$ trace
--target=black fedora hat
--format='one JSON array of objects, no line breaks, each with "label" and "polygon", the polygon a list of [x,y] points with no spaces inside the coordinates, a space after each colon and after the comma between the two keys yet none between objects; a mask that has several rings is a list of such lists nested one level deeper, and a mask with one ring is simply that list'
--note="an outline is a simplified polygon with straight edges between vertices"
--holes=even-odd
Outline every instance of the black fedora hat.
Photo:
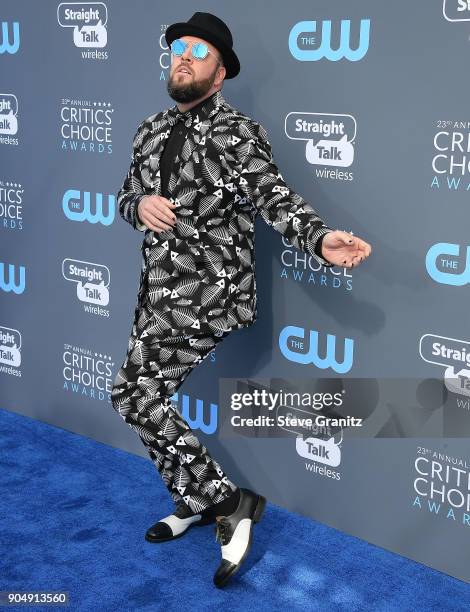
[{"label": "black fedora hat", "polygon": [[180,22],[172,24],[166,29],[165,36],[166,41],[169,46],[175,39],[185,35],[192,35],[206,40],[215,46],[222,55],[226,72],[225,79],[231,79],[238,75],[240,68],[239,60],[233,49],[233,39],[229,28],[221,19],[211,13],[203,12],[195,12],[191,18],[186,22]]}]

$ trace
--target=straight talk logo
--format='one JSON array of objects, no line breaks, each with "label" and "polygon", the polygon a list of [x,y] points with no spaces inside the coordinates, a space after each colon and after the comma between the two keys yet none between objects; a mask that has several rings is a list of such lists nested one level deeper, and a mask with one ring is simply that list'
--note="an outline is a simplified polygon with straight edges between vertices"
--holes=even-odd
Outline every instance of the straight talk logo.
[{"label": "straight talk logo", "polygon": [[17,97],[11,93],[0,93],[0,143],[5,144],[9,144],[17,146],[19,143],[18,138],[11,138],[17,135],[19,126],[18,121],[18,114],[19,106]]},{"label": "straight talk logo", "polygon": [[60,27],[72,29],[73,39],[74,46],[81,50],[82,59],[89,59],[104,60],[108,59],[108,51],[101,51],[107,44],[107,31],[106,26],[108,19],[108,13],[106,4],[102,2],[63,2],[58,5],[57,10],[57,20]]},{"label": "straight talk logo", "polygon": [[21,359],[22,337],[20,331],[16,329],[0,326],[0,372],[21,377],[21,372],[19,368],[21,364]]},{"label": "straight talk logo", "polygon": [[[314,113],[298,111],[292,111],[285,117],[285,134],[289,139],[305,143],[304,148],[306,161],[311,164],[319,166],[348,167],[354,163],[355,143],[357,131],[357,120],[351,115],[343,114]],[[351,181],[353,177],[352,172],[318,170],[316,177],[332,178]]]},{"label": "straight talk logo", "polygon": [[305,467],[306,471],[340,481],[341,477],[341,472],[329,468],[335,468],[339,466],[341,462],[341,450],[340,445],[342,440],[336,444],[333,436],[327,440],[319,438],[311,437],[304,438],[300,435],[296,439],[296,451],[299,456],[311,461],[305,463]]},{"label": "straight talk logo", "polygon": [[64,279],[72,283],[76,288],[76,295],[78,300],[83,303],[84,311],[90,313],[106,317],[110,317],[110,310],[103,307],[109,305],[110,272],[108,267],[102,264],[72,259],[63,259],[62,266],[62,274]]},{"label": "straight talk logo", "polygon": [[443,15],[446,20],[451,22],[466,21],[470,21],[470,0],[443,0]]},{"label": "straight talk logo", "polygon": [[[444,368],[444,381],[446,388],[454,394],[470,397],[470,342],[460,339],[445,337],[432,334],[426,334],[421,337],[419,344],[419,353],[422,359],[427,362]],[[470,411],[470,399],[463,400],[457,397],[457,407]]]}]

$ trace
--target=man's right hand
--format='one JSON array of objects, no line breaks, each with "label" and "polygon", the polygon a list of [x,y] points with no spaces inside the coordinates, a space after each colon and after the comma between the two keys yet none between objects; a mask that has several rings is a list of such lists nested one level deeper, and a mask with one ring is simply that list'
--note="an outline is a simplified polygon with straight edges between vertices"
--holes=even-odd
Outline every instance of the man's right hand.
[{"label": "man's right hand", "polygon": [[173,211],[175,204],[163,196],[151,195],[141,199],[138,205],[137,211],[139,219],[143,223],[149,228],[158,233],[171,228],[176,224],[176,217]]}]

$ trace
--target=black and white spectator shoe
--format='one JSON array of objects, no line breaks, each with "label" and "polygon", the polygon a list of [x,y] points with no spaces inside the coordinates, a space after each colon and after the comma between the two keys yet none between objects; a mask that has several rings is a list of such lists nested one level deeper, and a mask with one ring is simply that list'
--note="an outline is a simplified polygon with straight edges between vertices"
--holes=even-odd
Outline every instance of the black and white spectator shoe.
[{"label": "black and white spectator shoe", "polygon": [[216,540],[221,543],[222,560],[213,578],[214,584],[219,588],[224,586],[240,567],[247,556],[251,547],[253,525],[260,521],[266,504],[266,498],[248,489],[240,488],[240,498],[238,506],[235,512],[227,516],[216,516]]},{"label": "black and white spectator shoe", "polygon": [[216,520],[212,517],[206,516],[202,513],[194,514],[186,504],[179,503],[174,513],[160,520],[147,530],[145,537],[146,540],[153,543],[172,540],[182,536],[191,526],[200,526],[210,524]]}]

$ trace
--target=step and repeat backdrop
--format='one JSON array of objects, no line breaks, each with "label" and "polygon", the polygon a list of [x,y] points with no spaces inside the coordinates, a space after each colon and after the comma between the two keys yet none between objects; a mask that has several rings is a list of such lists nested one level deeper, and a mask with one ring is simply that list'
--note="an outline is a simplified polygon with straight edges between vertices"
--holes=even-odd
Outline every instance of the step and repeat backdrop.
[{"label": "step and repeat backdrop", "polygon": [[[137,298],[143,235],[120,217],[115,199],[130,166],[134,131],[143,119],[175,104],[166,91],[171,56],[163,35],[170,23],[188,20],[196,10],[215,13],[230,26],[242,71],[221,89],[226,101],[266,127],[278,168],[287,183],[319,212],[329,227],[350,231],[372,244],[372,255],[356,269],[324,268],[306,252],[299,251],[258,217],[256,221],[256,271],[259,316],[253,326],[233,332],[194,370],[172,400],[233,481],[257,490],[274,503],[469,582],[470,578],[470,453],[468,439],[470,413],[469,244],[469,167],[470,133],[468,63],[470,48],[470,3],[462,0],[395,2],[329,0],[286,2],[275,1],[174,3],[151,0],[90,2],[3,0],[0,18],[0,304],[0,406],[147,457],[140,439],[113,409],[110,396],[114,378],[124,359]],[[327,422],[316,417],[328,413],[337,418]]]}]

